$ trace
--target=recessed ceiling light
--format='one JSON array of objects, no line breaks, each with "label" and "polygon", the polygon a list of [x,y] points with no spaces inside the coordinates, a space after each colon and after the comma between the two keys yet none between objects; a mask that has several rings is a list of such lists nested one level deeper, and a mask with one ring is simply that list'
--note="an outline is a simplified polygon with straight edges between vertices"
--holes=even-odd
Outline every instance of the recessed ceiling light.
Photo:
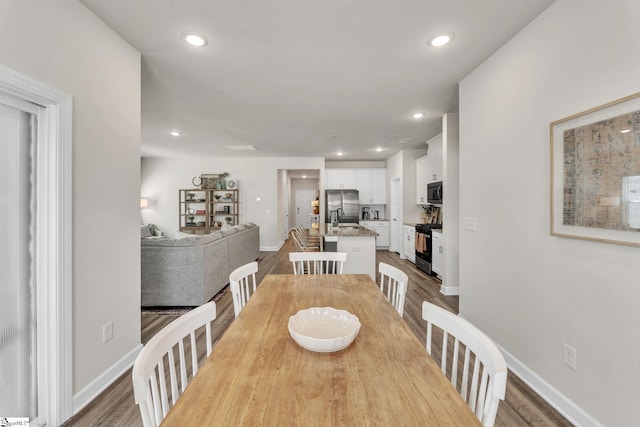
[{"label": "recessed ceiling light", "polygon": [[329,136],[331,137],[329,138],[336,140],[340,139],[340,136],[338,135],[333,134]]},{"label": "recessed ceiling light", "polygon": [[186,32],[182,34],[182,39],[191,45],[197,47],[201,47],[205,46],[209,43],[208,42],[207,38],[199,34],[192,32]]},{"label": "recessed ceiling light", "polygon": [[380,147],[378,147],[377,149],[376,147],[376,152],[380,152],[384,150]]},{"label": "recessed ceiling light", "polygon": [[433,36],[429,39],[429,45],[435,47],[440,47],[445,45],[452,41],[454,36],[453,33],[447,32],[443,33],[440,33]]},{"label": "recessed ceiling light", "polygon": [[425,115],[425,113],[421,112],[417,112],[412,115],[412,117],[415,119],[420,119],[424,117]]},{"label": "recessed ceiling light", "polygon": [[403,138],[398,141],[399,144],[404,144],[409,142],[413,139],[411,138]]},{"label": "recessed ceiling light", "polygon": [[630,129],[624,129],[626,130],[621,130],[620,133],[628,133],[632,130]]},{"label": "recessed ceiling light", "polygon": [[341,156],[344,154],[341,152],[337,152],[337,154],[336,152],[337,156]]},{"label": "recessed ceiling light", "polygon": [[182,134],[182,132],[175,130],[173,131],[172,131],[169,133],[173,136],[181,136]]},{"label": "recessed ceiling light", "polygon": [[234,146],[225,146],[225,148],[230,150],[237,151],[256,151],[256,147],[251,145],[247,146],[243,146],[238,145]]}]

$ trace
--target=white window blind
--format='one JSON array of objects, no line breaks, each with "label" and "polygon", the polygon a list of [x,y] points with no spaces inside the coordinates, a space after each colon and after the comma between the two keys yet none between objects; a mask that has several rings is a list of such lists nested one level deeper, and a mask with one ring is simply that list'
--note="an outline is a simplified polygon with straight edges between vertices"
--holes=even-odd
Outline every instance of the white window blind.
[{"label": "white window blind", "polygon": [[33,210],[31,189],[32,185],[31,131],[33,118],[31,114],[0,103],[0,310],[0,417],[28,417],[32,419],[36,416],[35,363],[35,288],[32,274]]}]

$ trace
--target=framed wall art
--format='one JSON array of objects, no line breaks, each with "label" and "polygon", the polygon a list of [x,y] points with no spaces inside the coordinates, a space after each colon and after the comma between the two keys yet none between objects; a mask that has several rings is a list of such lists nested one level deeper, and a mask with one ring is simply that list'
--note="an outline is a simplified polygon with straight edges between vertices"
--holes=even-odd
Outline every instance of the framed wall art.
[{"label": "framed wall art", "polygon": [[640,92],[627,97],[554,122],[550,124],[551,160],[551,235],[640,247]]},{"label": "framed wall art", "polygon": [[[203,189],[221,189],[225,178],[229,176],[229,174],[225,172],[220,174],[201,174],[199,178],[200,182],[200,187]],[[196,180],[197,176],[193,179]],[[195,181],[193,185],[196,185]]]}]

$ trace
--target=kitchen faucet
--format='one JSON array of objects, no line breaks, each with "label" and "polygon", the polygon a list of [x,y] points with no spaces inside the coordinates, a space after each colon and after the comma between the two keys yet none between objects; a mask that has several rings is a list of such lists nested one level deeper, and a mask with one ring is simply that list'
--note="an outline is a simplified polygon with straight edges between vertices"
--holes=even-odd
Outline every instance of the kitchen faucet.
[{"label": "kitchen faucet", "polygon": [[[336,211],[337,219],[340,224],[341,221],[342,223],[341,218],[344,219],[344,212],[343,208],[338,208]],[[342,211],[342,216],[341,214]]]}]

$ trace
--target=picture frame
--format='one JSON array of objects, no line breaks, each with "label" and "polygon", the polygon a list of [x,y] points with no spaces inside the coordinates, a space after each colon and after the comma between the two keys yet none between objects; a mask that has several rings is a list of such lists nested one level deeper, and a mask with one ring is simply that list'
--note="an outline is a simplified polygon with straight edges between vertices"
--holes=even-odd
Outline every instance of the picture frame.
[{"label": "picture frame", "polygon": [[629,246],[640,247],[640,92],[553,122],[550,127],[550,235]]},{"label": "picture frame", "polygon": [[201,189],[220,189],[220,184],[223,180],[225,178],[230,175],[225,172],[220,174],[201,174],[200,177],[201,184],[200,185]]}]

